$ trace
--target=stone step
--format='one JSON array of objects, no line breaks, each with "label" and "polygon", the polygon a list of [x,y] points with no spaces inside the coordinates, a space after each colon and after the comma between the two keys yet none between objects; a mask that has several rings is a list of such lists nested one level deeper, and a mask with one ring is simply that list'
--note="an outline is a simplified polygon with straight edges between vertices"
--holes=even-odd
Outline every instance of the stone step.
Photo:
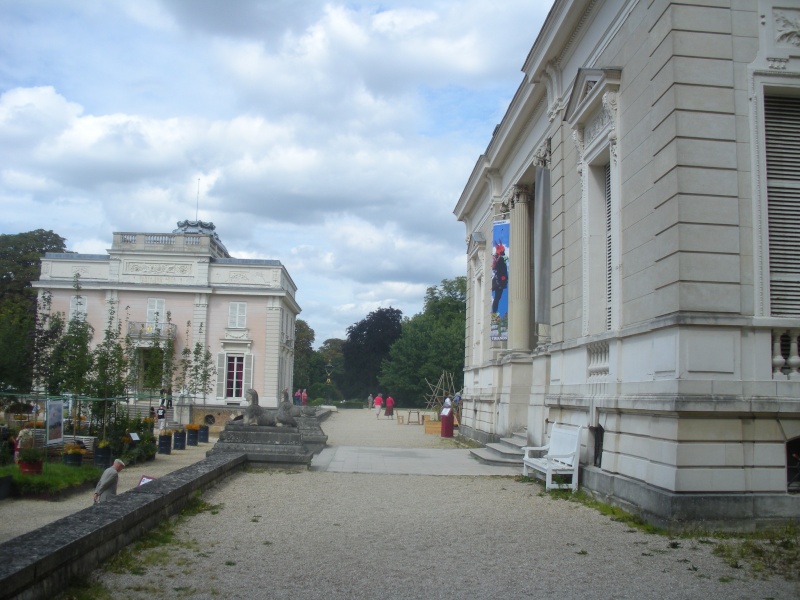
[{"label": "stone step", "polygon": [[505,457],[502,455],[486,448],[478,448],[474,449],[470,449],[470,454],[482,463],[499,466],[521,466],[522,464],[521,456],[515,459]]},{"label": "stone step", "polygon": [[521,461],[523,454],[522,448],[503,443],[486,443],[486,449],[495,453],[504,458],[517,459]]},{"label": "stone step", "polygon": [[510,448],[516,449],[521,453],[521,449],[527,445],[527,437],[515,434],[511,437],[505,438],[500,438],[500,443]]}]

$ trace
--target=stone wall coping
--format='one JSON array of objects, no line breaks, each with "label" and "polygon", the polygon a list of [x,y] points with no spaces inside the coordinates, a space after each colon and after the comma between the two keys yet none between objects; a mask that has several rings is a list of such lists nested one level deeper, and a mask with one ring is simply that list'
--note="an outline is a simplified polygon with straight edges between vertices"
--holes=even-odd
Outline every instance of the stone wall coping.
[{"label": "stone wall coping", "polygon": [[54,597],[66,587],[71,579],[90,573],[103,561],[166,519],[178,513],[191,498],[192,493],[213,486],[221,479],[240,469],[248,461],[243,453],[216,454],[112,498],[108,501],[85,509],[0,544],[0,599],[12,598],[33,599]]}]

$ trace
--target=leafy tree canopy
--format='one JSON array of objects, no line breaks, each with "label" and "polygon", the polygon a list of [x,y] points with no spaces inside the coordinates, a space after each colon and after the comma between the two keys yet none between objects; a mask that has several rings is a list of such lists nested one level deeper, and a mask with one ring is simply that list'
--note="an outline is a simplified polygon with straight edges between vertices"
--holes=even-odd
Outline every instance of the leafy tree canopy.
[{"label": "leafy tree canopy", "polygon": [[47,252],[63,252],[65,248],[65,239],[49,230],[38,230],[17,234],[0,234],[0,303],[4,302],[11,296],[25,295],[31,300],[36,297],[31,287],[31,282],[39,279],[40,259]]},{"label": "leafy tree canopy", "polygon": [[31,282],[39,279],[40,259],[46,252],[63,252],[65,248],[65,239],[51,231],[39,230],[24,233],[0,235],[0,347],[3,351],[0,355],[0,389],[26,392],[30,390],[33,377],[34,343],[36,324],[36,292],[31,286]]},{"label": "leafy tree canopy", "polygon": [[402,406],[422,406],[429,391],[428,382],[437,382],[443,371],[454,373],[456,387],[463,387],[463,371],[466,304],[466,277],[459,277],[451,280],[443,280],[441,285],[428,288],[423,312],[403,322],[401,336],[392,346],[387,360],[383,363],[379,379],[382,389],[392,395]]},{"label": "leafy tree canopy", "polygon": [[400,337],[402,329],[402,311],[390,307],[374,310],[364,319],[349,327],[347,331],[347,339],[342,347],[345,372],[344,390],[349,397],[364,397],[377,391],[381,362],[388,356],[391,345]]}]

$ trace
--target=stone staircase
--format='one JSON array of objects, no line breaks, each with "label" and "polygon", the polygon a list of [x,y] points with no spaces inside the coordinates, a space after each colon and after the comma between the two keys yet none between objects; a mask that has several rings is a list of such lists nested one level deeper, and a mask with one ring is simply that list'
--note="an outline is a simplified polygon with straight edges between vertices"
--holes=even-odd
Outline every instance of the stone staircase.
[{"label": "stone staircase", "polygon": [[499,442],[495,443],[490,443],[482,448],[470,449],[470,454],[482,463],[500,466],[517,466],[522,467],[523,448],[527,445],[527,431],[514,432],[511,437],[501,438]]},{"label": "stone staircase", "polygon": [[[139,416],[141,418],[149,417],[149,411],[150,405],[142,403],[131,406],[130,411],[130,416],[133,417]],[[166,409],[166,427],[169,429],[181,429],[184,427],[175,420],[175,409],[173,408]],[[158,408],[158,404],[154,403],[153,405],[156,410]],[[158,421],[156,421],[156,429],[158,426]]]}]

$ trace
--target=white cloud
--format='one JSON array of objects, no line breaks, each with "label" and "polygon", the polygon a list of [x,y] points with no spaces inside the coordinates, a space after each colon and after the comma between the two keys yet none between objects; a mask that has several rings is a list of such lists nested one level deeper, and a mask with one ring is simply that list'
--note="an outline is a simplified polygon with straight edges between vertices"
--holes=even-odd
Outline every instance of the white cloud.
[{"label": "white cloud", "polygon": [[90,253],[104,253],[114,231],[171,231],[178,220],[195,217],[214,222],[221,239],[234,256],[281,259],[298,285],[303,318],[317,331],[317,342],[345,335],[346,328],[379,307],[395,306],[409,316],[421,310],[425,288],[465,272],[464,226],[454,221],[452,210],[475,162],[521,79],[519,70],[551,3],[510,0],[499,6],[479,0],[390,0],[379,5],[309,0],[248,0],[233,4],[207,0],[146,0],[134,3],[87,3],[77,0],[9,0],[0,4],[0,167],[0,234],[48,228],[67,238],[69,249]]}]

